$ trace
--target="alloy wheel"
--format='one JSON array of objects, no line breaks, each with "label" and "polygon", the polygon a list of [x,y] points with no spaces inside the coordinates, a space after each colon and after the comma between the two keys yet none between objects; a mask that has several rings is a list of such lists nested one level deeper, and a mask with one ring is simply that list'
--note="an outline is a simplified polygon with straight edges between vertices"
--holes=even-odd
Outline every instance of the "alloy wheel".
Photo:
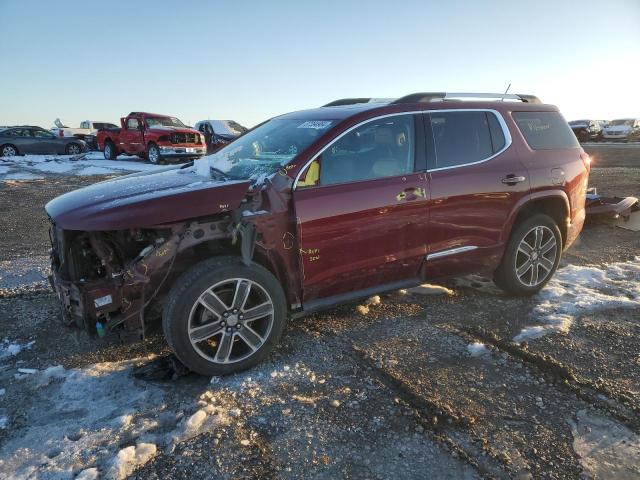
[{"label": "alloy wheel", "polygon": [[244,278],[234,278],[219,282],[205,290],[197,299],[190,311],[188,325],[188,334],[191,344],[198,354],[208,361],[218,364],[228,364],[241,361],[249,357],[262,347],[268,338],[274,323],[274,307],[272,299],[264,288],[254,281]]},{"label": "alloy wheel", "polygon": [[556,238],[552,230],[545,226],[536,226],[527,232],[519,244],[515,258],[515,266],[516,276],[523,285],[530,286],[536,286],[544,282],[553,270],[558,253],[558,247]]},{"label": "alloy wheel", "polygon": [[108,143],[107,143],[104,148],[104,155],[106,159],[111,159],[111,145]]},{"label": "alloy wheel", "polygon": [[15,156],[17,153],[14,147],[7,145],[2,148],[2,156],[7,157]]},{"label": "alloy wheel", "polygon": [[159,152],[157,148],[158,147],[153,146],[149,148],[148,157],[150,162],[154,164],[158,163],[159,157]]},{"label": "alloy wheel", "polygon": [[74,144],[70,144],[67,148],[69,154],[72,155],[76,155],[80,153],[80,148],[78,145]]}]

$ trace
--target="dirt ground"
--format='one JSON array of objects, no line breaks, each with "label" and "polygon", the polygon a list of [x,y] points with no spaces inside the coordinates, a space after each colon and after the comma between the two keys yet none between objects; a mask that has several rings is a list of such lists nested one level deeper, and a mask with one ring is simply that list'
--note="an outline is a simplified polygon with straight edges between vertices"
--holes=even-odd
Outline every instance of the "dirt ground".
[{"label": "dirt ground", "polygon": [[[0,357],[0,477],[5,478],[233,478],[421,478],[640,478],[640,234],[616,227],[613,222],[591,222],[565,256],[555,279],[540,294],[528,299],[507,297],[487,280],[474,277],[448,282],[429,293],[397,292],[385,295],[364,315],[356,313],[356,303],[290,322],[281,345],[268,361],[243,375],[212,379],[189,375],[173,381],[145,381],[132,377],[132,368],[168,351],[162,336],[156,332],[143,343],[124,345],[92,338],[58,325],[56,300],[44,283],[32,276],[32,267],[47,258],[47,221],[41,206],[56,195],[105,178],[48,176],[42,181],[0,183],[0,282],[0,342],[22,345],[18,353]],[[640,195],[640,147],[587,146],[595,161],[589,183],[605,195]]]}]

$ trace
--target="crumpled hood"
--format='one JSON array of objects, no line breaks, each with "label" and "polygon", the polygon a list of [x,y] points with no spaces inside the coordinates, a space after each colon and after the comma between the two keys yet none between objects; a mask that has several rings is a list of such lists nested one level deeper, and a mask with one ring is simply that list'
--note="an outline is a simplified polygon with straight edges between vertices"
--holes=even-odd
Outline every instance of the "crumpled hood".
[{"label": "crumpled hood", "polygon": [[237,208],[246,194],[251,182],[243,180],[239,181],[223,181],[206,178],[196,174],[193,168],[182,168],[170,167],[161,171],[130,175],[92,185],[60,196],[47,203],[45,207],[48,214],[58,227],[69,230],[100,231],[150,227],[210,215]]},{"label": "crumpled hood", "polygon": [[160,134],[165,133],[192,133],[190,134],[197,133],[201,133],[191,128],[174,127],[168,126],[154,126],[148,128],[148,131],[155,132]]}]

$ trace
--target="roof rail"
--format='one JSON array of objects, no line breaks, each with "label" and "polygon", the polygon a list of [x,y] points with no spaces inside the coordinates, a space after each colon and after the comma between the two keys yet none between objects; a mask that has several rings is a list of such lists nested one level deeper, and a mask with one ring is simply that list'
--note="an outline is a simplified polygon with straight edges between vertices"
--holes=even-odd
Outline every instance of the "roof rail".
[{"label": "roof rail", "polygon": [[513,100],[528,103],[542,103],[538,97],[532,95],[520,94],[483,93],[457,93],[435,92],[426,92],[424,93],[416,93],[404,96],[391,102],[392,104],[415,103],[425,103],[439,101],[463,99],[467,98],[478,99],[487,99],[504,101],[505,100]]},{"label": "roof rail", "polygon": [[387,98],[364,98],[349,98],[339,99],[322,106],[324,107],[339,106],[358,104],[367,103],[388,103],[393,101],[395,99]]}]

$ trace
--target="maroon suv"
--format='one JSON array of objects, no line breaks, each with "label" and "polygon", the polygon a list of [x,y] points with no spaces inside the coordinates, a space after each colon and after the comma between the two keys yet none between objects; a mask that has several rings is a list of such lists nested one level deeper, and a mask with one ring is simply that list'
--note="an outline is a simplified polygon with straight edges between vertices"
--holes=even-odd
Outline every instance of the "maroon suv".
[{"label": "maroon suv", "polygon": [[149,322],[161,314],[166,339],[178,358],[192,370],[205,374],[226,374],[247,368],[261,360],[276,344],[288,319],[380,292],[470,273],[492,274],[496,284],[511,294],[530,295],[540,290],[555,272],[562,253],[577,237],[583,225],[589,160],[557,108],[525,95],[423,93],[385,102],[346,98],[315,109],[291,113],[268,120],[214,154],[189,164],[152,173],[134,174],[98,184],[60,196],[45,206],[52,222],[52,283],[63,307],[63,319],[100,335],[115,332],[123,336],[142,337]]}]

